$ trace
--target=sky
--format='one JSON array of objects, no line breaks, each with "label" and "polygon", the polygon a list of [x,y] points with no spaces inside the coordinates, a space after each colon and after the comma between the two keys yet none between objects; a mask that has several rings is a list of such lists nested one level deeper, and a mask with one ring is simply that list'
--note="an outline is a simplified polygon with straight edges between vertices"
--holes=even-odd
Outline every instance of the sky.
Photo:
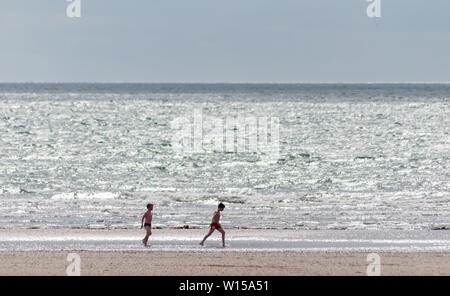
[{"label": "sky", "polygon": [[368,0],[92,0],[81,0],[81,18],[68,18],[66,8],[70,3],[65,0],[0,0],[0,82],[283,82],[288,83],[331,82],[450,82],[450,0],[381,0],[381,18],[369,18],[366,12]]}]

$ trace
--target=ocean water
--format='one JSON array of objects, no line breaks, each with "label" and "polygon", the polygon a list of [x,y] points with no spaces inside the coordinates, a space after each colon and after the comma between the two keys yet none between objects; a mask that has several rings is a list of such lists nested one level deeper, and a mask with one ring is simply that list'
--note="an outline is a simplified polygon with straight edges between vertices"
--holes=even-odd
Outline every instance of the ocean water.
[{"label": "ocean water", "polygon": [[[217,204],[224,201],[223,226],[227,228],[319,230],[339,229],[368,230],[400,229],[408,230],[450,228],[450,85],[393,84],[389,85],[276,84],[0,84],[0,228],[89,228],[112,229],[138,227],[147,202],[155,203],[154,224],[158,229],[188,225],[192,228],[207,227]],[[203,115],[216,118],[277,118],[279,122],[279,155],[270,161],[260,153],[223,152],[211,149],[202,152],[179,154],[174,147],[173,136],[176,132],[171,124],[177,118],[194,118],[194,110],[201,110]]]}]

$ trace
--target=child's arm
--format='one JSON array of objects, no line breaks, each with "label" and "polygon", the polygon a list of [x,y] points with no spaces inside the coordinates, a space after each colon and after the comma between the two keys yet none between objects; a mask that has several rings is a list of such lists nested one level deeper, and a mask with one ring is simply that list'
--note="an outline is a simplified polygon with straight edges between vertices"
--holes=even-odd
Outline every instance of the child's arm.
[{"label": "child's arm", "polygon": [[146,214],[144,214],[141,221],[141,228],[143,228],[144,221]]}]

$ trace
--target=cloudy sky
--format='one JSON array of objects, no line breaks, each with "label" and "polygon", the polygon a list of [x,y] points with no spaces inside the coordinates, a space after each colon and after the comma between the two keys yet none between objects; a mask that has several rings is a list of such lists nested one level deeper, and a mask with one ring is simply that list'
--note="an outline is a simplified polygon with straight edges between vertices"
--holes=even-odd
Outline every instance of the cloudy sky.
[{"label": "cloudy sky", "polygon": [[97,82],[128,81],[151,82],[450,82],[450,0],[381,0],[382,18],[368,18],[365,11],[369,3],[365,0],[107,0],[81,0],[82,18],[68,18],[66,14],[67,0],[1,0],[0,5],[0,82],[42,81],[70,81]]}]

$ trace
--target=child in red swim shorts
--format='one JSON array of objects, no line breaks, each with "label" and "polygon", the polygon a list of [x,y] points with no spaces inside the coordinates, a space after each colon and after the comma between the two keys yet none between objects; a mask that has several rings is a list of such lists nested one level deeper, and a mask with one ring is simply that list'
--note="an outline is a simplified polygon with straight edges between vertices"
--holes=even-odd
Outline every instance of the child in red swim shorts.
[{"label": "child in red swim shorts", "polygon": [[224,248],[225,246],[225,231],[224,231],[219,223],[220,219],[220,212],[224,210],[225,206],[222,202],[218,205],[218,207],[217,211],[214,212],[211,224],[210,225],[210,229],[208,233],[201,242],[200,245],[204,246],[203,245],[205,241],[214,231],[214,230],[218,230],[222,235],[222,244]]}]

